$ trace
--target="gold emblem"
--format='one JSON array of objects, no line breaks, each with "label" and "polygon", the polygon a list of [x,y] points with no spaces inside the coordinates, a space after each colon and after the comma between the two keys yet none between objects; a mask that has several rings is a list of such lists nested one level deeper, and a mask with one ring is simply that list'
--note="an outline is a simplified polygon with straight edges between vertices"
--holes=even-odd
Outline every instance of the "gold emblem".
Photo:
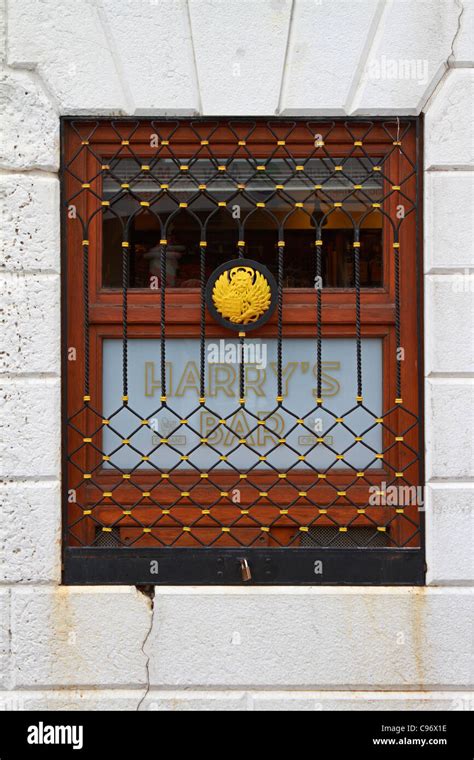
[{"label": "gold emblem", "polygon": [[271,288],[265,276],[259,271],[249,266],[236,266],[223,272],[215,282],[212,292],[212,302],[221,316],[235,324],[246,325],[256,321],[269,309],[271,302]]}]

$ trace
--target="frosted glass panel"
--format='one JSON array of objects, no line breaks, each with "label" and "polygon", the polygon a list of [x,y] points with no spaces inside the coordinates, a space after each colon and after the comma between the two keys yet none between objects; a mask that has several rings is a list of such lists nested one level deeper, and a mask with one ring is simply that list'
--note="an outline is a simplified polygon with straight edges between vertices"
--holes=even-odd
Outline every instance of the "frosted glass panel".
[{"label": "frosted glass panel", "polygon": [[[141,455],[150,456],[150,462],[163,471],[177,467],[203,469],[232,466],[244,472],[253,467],[287,470],[292,466],[303,468],[308,464],[319,469],[351,466],[363,470],[374,456],[362,443],[354,443],[354,435],[364,435],[364,441],[376,451],[381,451],[381,428],[377,424],[368,433],[364,432],[375,423],[373,416],[359,407],[345,419],[352,433],[339,424],[334,426],[334,417],[316,407],[316,340],[295,338],[283,341],[283,408],[277,408],[277,340],[247,340],[249,362],[245,364],[245,410],[239,405],[239,384],[238,341],[206,341],[206,407],[199,406],[199,339],[170,339],[166,341],[167,408],[162,408],[160,400],[161,390],[160,341],[155,339],[134,339],[128,341],[129,407],[121,409],[122,385],[122,341],[114,339],[104,340],[103,383],[103,411],[112,421],[103,432],[103,451],[112,457],[109,465],[127,469],[151,465],[141,461]],[[356,386],[356,344],[354,339],[328,339],[323,342],[322,393],[325,407],[341,417],[355,406]],[[382,412],[382,344],[380,339],[363,339],[362,344],[362,360],[364,371],[364,404],[378,417]],[[343,452],[351,445],[344,462],[335,461],[335,453]],[[316,437],[323,437],[330,450],[323,445],[316,445]],[[237,442],[246,438],[254,453]],[[150,427],[140,426],[140,418],[150,419]],[[209,446],[199,445],[201,437],[208,438]],[[257,425],[257,420],[269,418],[265,426]],[[228,462],[220,462],[219,454],[228,455]],[[131,446],[122,446],[121,439],[130,439]],[[179,425],[180,418],[188,419],[188,425]],[[296,418],[305,419],[305,426],[296,423]],[[226,418],[227,426],[218,425],[221,418]],[[160,438],[168,438],[169,444],[160,444]],[[306,463],[298,460],[300,454],[306,455]],[[286,438],[286,444],[278,445],[279,438]],[[180,460],[182,455],[189,455],[189,461]],[[258,459],[263,455],[268,458],[264,463]]]}]

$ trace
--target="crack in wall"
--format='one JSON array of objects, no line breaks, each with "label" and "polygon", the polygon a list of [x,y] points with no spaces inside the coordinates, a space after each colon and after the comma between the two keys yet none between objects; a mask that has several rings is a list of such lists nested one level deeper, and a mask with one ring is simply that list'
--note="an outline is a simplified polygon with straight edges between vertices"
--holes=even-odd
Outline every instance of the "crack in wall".
[{"label": "crack in wall", "polygon": [[454,50],[456,42],[461,30],[462,24],[462,18],[465,9],[463,3],[459,0],[455,0],[456,6],[461,9],[457,20],[457,28],[453,37],[451,44],[451,51],[447,59],[446,64],[448,69],[452,67],[452,62],[455,57],[455,52]]},{"label": "crack in wall", "polygon": [[150,622],[148,630],[143,640],[141,647],[142,652],[146,658],[145,668],[146,680],[145,691],[138,703],[136,710],[140,711],[141,706],[148,695],[151,687],[150,682],[150,656],[145,650],[154,625],[154,617],[155,607],[154,605],[155,589],[154,585],[137,585],[136,587],[139,592],[146,596],[149,601],[150,611]]}]

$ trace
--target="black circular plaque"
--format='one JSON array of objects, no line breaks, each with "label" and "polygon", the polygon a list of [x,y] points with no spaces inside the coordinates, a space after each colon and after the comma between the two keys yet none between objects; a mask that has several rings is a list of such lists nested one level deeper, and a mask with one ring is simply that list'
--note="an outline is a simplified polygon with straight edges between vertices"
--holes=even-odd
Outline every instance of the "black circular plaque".
[{"label": "black circular plaque", "polygon": [[228,261],[216,268],[209,278],[205,293],[206,303],[210,313],[217,322],[223,326],[235,331],[246,332],[257,329],[267,322],[274,312],[277,302],[277,288],[275,280],[270,271],[262,264],[250,259],[242,258]]}]

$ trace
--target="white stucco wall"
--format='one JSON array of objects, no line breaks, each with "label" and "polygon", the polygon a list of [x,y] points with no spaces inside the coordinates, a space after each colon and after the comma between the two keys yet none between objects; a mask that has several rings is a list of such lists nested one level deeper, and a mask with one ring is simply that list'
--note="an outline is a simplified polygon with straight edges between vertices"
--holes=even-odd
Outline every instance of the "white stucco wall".
[{"label": "white stucco wall", "polygon": [[[200,708],[356,709],[419,708],[473,709],[472,685],[472,622],[474,474],[473,437],[473,206],[474,193],[473,94],[474,0],[186,0],[8,0],[2,23],[0,182],[2,253],[1,453],[0,704],[7,708],[175,709]],[[422,588],[157,588],[154,606],[133,587],[60,587],[60,380],[58,131],[60,114],[309,114],[415,114],[425,112],[424,202],[425,350],[428,587]],[[387,78],[388,61],[417,61],[419,77]]]}]

